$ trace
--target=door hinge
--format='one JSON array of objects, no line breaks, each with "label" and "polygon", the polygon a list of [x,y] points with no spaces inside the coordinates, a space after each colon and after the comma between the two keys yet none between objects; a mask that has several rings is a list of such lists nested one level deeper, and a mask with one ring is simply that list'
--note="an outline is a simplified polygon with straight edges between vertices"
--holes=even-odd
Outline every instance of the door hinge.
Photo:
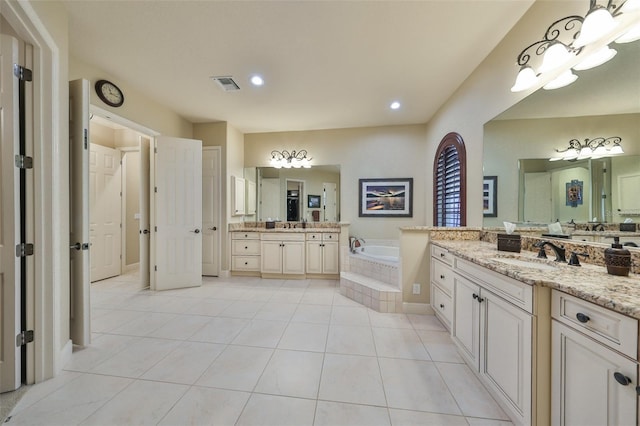
[{"label": "door hinge", "polygon": [[158,192],[158,188],[156,187],[154,187],[154,192],[157,193]]},{"label": "door hinge", "polygon": [[16,246],[16,257],[23,257],[30,256],[34,254],[34,244],[22,243],[17,245]]},{"label": "door hinge", "polygon": [[159,231],[158,230],[157,226],[154,227],[155,232]]},{"label": "door hinge", "polygon": [[154,153],[158,154],[156,153],[158,153],[157,147],[154,147]]},{"label": "door hinge", "polygon": [[154,271],[157,271],[157,265],[154,266]]},{"label": "door hinge", "polygon": [[83,130],[83,141],[84,149],[87,150],[88,148],[88,130],[89,129],[85,128]]},{"label": "door hinge", "polygon": [[16,346],[19,347],[27,344],[34,341],[34,331],[32,330],[27,330],[22,332],[16,336]]},{"label": "door hinge", "polygon": [[32,81],[32,70],[14,63],[14,75],[20,80],[28,81]]},{"label": "door hinge", "polygon": [[28,156],[22,155],[16,155],[15,158],[15,166],[21,169],[32,169],[33,167],[33,158]]}]

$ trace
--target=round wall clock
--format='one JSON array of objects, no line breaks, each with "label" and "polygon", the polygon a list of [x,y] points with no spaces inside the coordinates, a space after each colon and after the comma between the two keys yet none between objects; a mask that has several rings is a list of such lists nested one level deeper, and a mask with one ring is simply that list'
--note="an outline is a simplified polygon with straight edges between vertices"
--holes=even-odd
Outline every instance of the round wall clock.
[{"label": "round wall clock", "polygon": [[105,80],[98,80],[95,84],[95,89],[98,96],[103,102],[110,106],[115,107],[120,107],[124,102],[124,96],[121,90],[113,83],[109,81]]}]

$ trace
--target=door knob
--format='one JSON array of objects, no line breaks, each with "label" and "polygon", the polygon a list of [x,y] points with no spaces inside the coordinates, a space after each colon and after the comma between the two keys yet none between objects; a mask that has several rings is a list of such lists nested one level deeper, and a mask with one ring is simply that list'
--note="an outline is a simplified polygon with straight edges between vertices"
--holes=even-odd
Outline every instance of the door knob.
[{"label": "door knob", "polygon": [[142,234],[146,234],[145,235],[150,233],[150,231],[146,229],[139,232]]},{"label": "door knob", "polygon": [[217,227],[214,226],[214,227],[208,229],[215,231],[217,230]]},{"label": "door knob", "polygon": [[627,377],[624,374],[617,372],[615,374],[614,372],[614,377],[617,382],[622,385],[625,386],[629,385],[631,383],[631,379]]},{"label": "door knob", "polygon": [[74,249],[80,251],[78,250],[82,250],[82,244],[79,242],[76,243],[70,246],[70,249]]},{"label": "door knob", "polygon": [[200,230],[196,228],[194,231],[191,231],[197,234],[201,233],[200,232]]}]

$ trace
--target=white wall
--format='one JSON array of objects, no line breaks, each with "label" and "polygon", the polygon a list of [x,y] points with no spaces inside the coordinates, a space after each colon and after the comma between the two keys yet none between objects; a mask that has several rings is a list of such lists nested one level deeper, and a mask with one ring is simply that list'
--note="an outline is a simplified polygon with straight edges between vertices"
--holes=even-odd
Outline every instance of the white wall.
[{"label": "white wall", "polygon": [[[425,125],[410,125],[408,126],[392,126],[295,132],[258,133],[245,135],[245,166],[268,166],[271,150],[297,150],[306,149],[313,159],[312,164],[340,166],[340,205],[341,221],[351,223],[350,234],[373,239],[399,239],[399,227],[424,225],[426,204],[424,196],[425,185],[430,184],[431,179],[425,180],[425,170],[431,168],[432,160],[426,161],[425,130]],[[414,177],[413,204],[413,218],[359,218],[358,213],[358,179],[363,178],[405,178]]]}]

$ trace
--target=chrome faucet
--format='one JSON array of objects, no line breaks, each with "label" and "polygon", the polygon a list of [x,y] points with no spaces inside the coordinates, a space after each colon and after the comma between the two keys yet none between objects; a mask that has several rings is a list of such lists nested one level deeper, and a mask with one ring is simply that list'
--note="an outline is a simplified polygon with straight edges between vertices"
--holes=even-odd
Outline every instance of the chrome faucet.
[{"label": "chrome faucet", "polygon": [[551,242],[547,241],[541,241],[533,245],[540,249],[538,253],[538,258],[547,258],[546,253],[544,247],[545,245],[549,245],[554,251],[556,255],[555,262],[566,262],[565,250],[564,246],[557,246]]},{"label": "chrome faucet", "polygon": [[361,238],[355,237],[350,237],[350,249],[351,253],[356,253],[356,248],[365,243],[365,240]]}]

